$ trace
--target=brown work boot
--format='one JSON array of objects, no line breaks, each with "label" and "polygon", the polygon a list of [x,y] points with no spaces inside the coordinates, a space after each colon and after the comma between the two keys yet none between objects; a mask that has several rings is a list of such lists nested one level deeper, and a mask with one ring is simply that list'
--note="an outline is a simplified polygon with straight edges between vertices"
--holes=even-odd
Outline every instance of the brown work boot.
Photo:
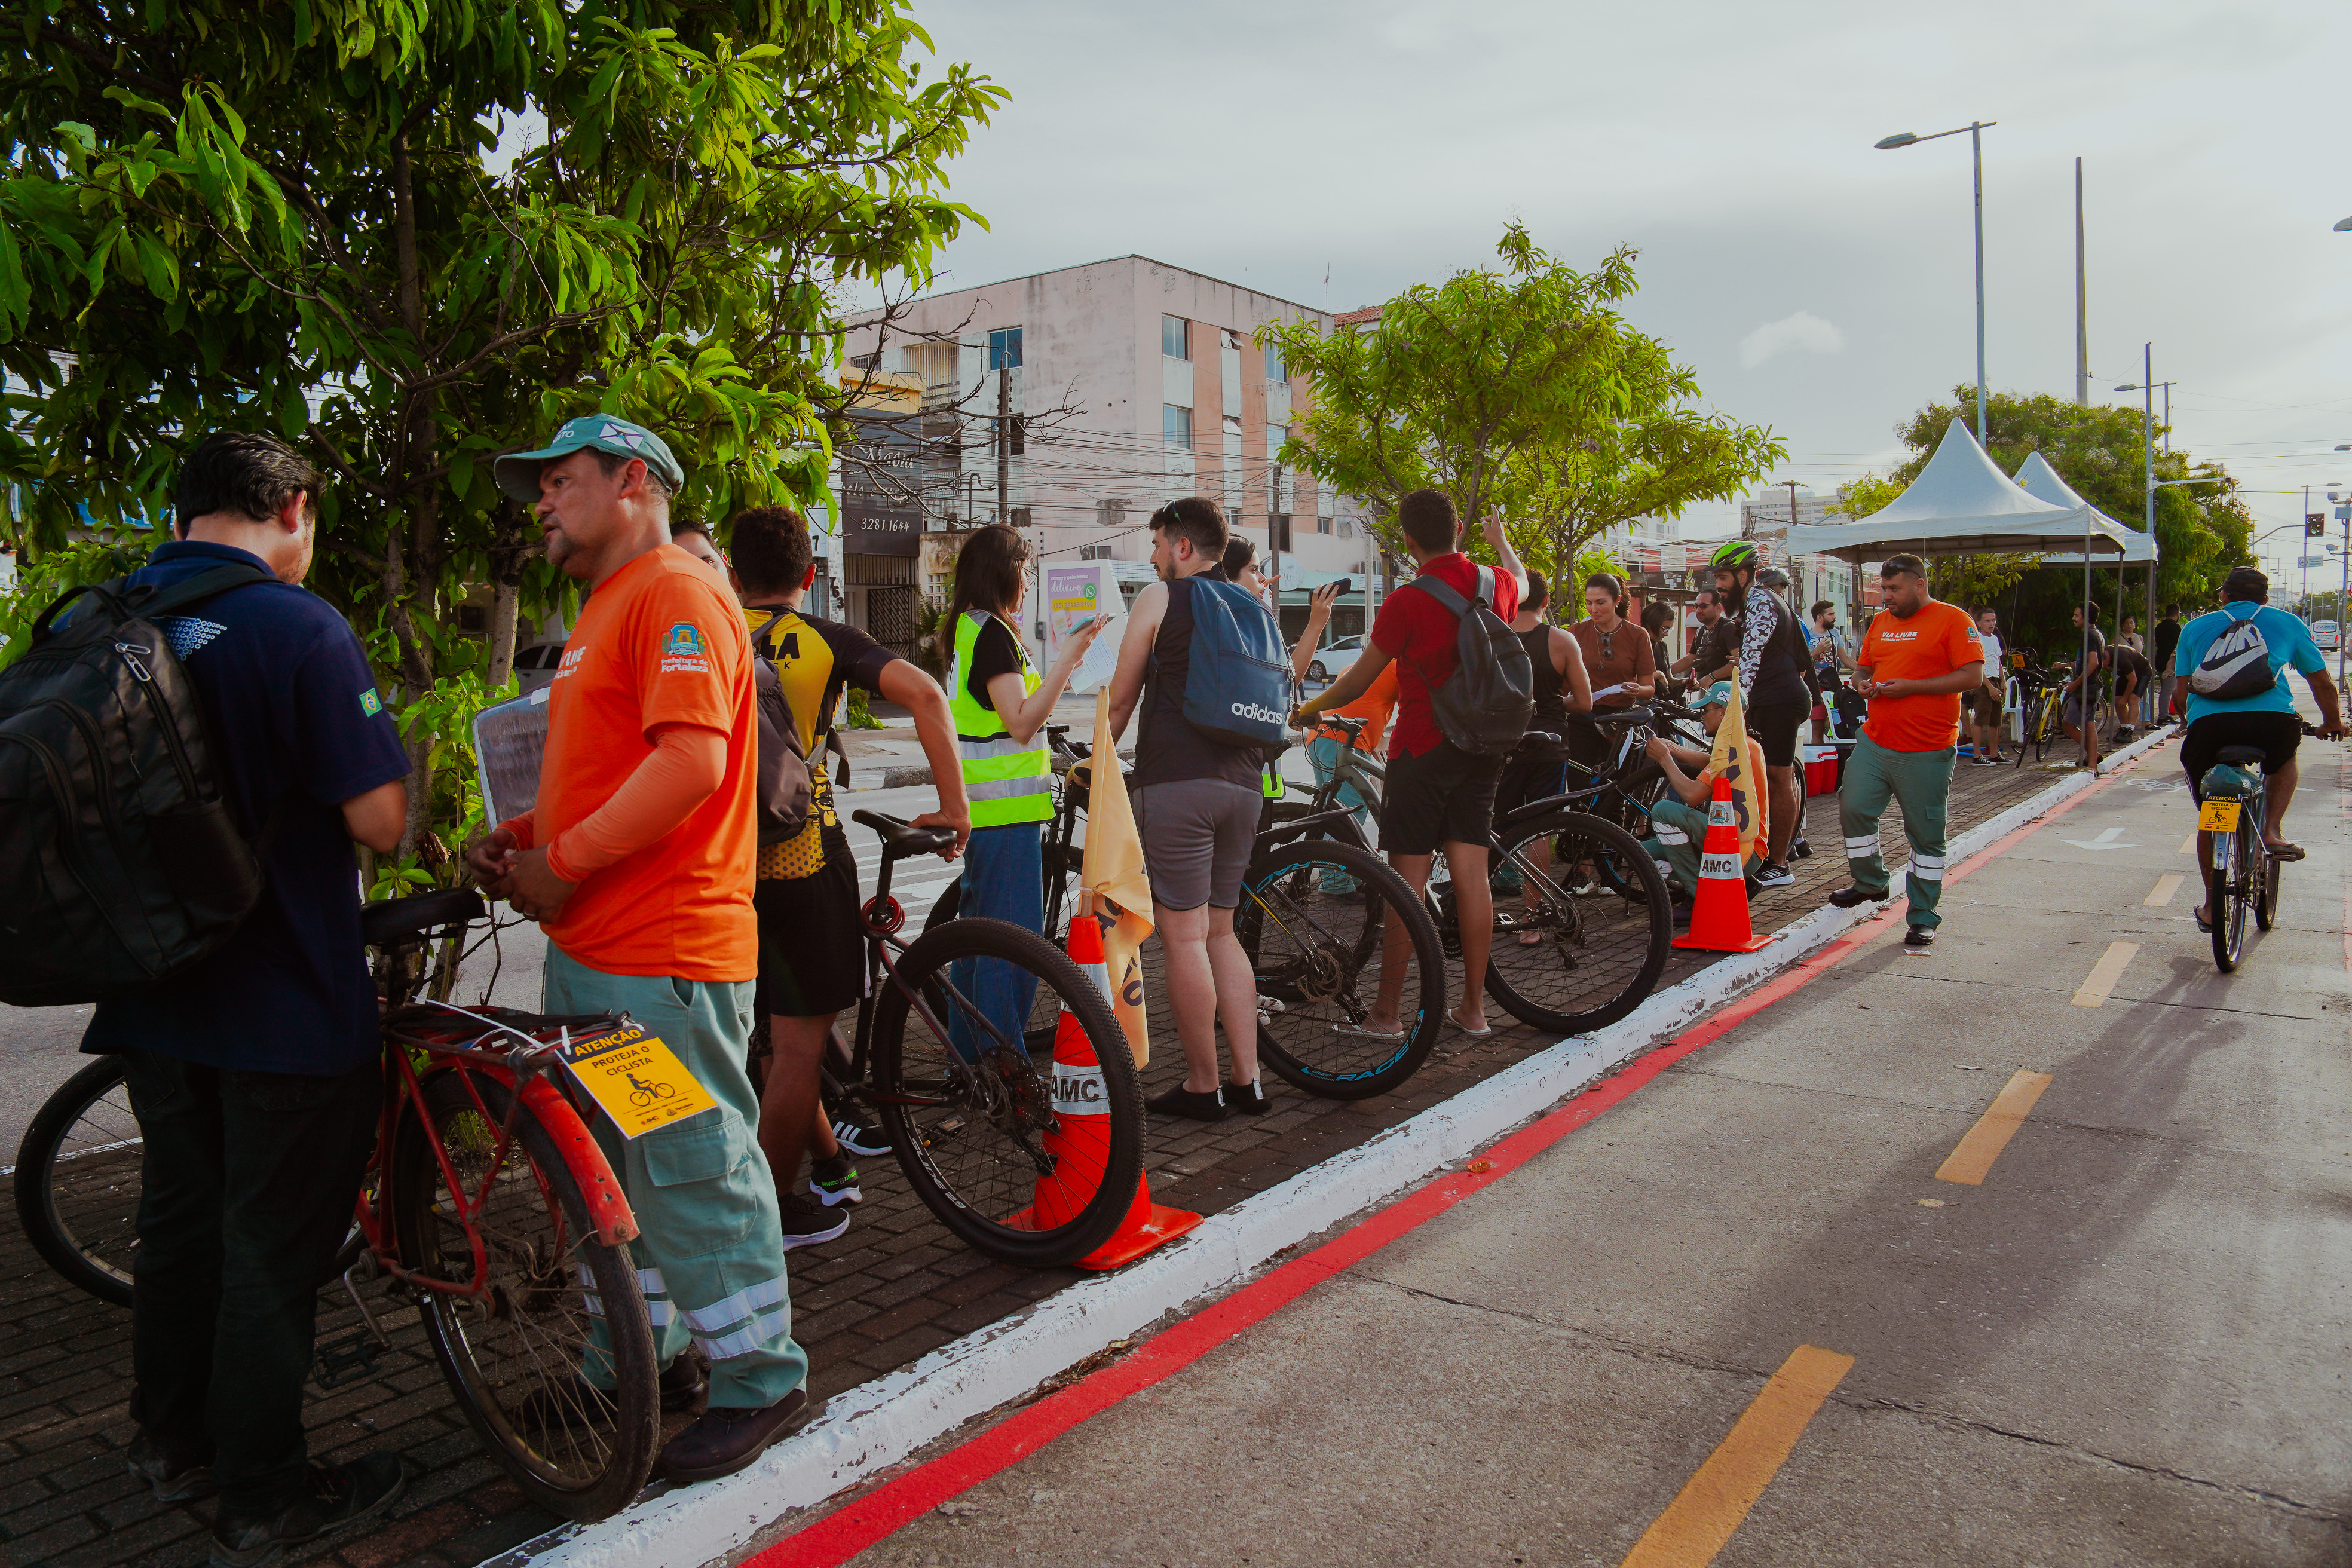
[{"label": "brown work boot", "polygon": [[758,1408],[712,1407],[662,1448],[657,1473],[675,1482],[692,1482],[730,1475],[750,1466],[774,1442],[805,1426],[823,1407],[810,1401],[804,1389],[796,1389],[772,1405]]}]

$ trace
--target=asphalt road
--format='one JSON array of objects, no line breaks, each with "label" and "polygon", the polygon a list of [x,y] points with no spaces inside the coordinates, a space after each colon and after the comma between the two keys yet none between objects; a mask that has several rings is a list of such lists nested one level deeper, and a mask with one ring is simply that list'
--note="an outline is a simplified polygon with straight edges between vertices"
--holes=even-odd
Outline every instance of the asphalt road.
[{"label": "asphalt road", "polygon": [[2191,809],[2169,746],[1948,886],[1933,956],[1905,956],[1899,922],[1531,1159],[1181,1370],[1078,1426],[867,1550],[857,1563],[1091,1563],[2100,1564],[2344,1563],[2352,1497],[2347,1289],[2352,1254],[2352,1064],[2347,1064],[2347,807],[2340,748],[2310,741],[2292,832],[2311,856],[2287,869],[2278,924],[2226,978],[2192,925]]}]

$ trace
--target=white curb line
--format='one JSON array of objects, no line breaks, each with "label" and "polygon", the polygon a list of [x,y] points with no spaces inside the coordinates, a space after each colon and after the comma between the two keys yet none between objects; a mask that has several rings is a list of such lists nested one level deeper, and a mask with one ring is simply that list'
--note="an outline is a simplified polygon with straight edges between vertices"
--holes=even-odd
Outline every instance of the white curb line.
[{"label": "white curb line", "polygon": [[[1397,1126],[1209,1219],[1189,1236],[1117,1273],[1078,1282],[1031,1308],[833,1398],[822,1418],[734,1477],[649,1495],[619,1514],[593,1525],[564,1527],[482,1564],[491,1568],[696,1568],[737,1551],[789,1510],[813,1507],[971,1419],[994,1409],[1166,1314],[1230,1287],[1277,1253],[1485,1147],[1881,911],[1868,905],[1849,910],[1826,906],[1783,928],[1759,951],[1731,956],[1651,998],[1626,1018],[1589,1037],[1570,1037]],[[1950,840],[1947,858],[1956,864],[2091,785],[2093,775],[2080,771]],[[2102,759],[2101,775],[2172,737],[2168,729]]]}]

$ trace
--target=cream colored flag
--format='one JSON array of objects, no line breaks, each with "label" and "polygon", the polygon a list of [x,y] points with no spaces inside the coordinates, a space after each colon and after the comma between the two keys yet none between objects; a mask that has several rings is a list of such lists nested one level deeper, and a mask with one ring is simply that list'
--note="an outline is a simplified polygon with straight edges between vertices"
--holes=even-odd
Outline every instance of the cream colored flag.
[{"label": "cream colored flag", "polygon": [[1095,730],[1095,765],[1089,768],[1091,778],[1081,877],[1100,925],[1114,1013],[1127,1036],[1135,1065],[1140,1069],[1149,1060],[1148,1030],[1140,947],[1152,931],[1151,896],[1137,827],[1115,747],[1110,744],[1110,685],[1107,680],[1098,691]]},{"label": "cream colored flag", "polygon": [[1742,862],[1755,851],[1758,830],[1764,818],[1759,805],[1767,786],[1765,779],[1752,777],[1741,694],[1736,680],[1730,680],[1730,701],[1714,740],[1709,763],[1716,775],[1730,784],[1734,816],[1738,833]]}]

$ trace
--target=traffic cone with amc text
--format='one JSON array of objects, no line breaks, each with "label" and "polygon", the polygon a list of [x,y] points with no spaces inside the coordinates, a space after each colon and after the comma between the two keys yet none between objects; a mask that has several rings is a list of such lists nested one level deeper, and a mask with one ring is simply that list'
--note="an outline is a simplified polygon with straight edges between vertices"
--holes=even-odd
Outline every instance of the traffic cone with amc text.
[{"label": "traffic cone with amc text", "polygon": [[[1015,1228],[1051,1229],[1067,1223],[1094,1198],[1109,1159],[1110,1130],[1104,1073],[1093,1042],[1078,1019],[1065,1007],[1057,1020],[1054,1063],[1054,1108],[1058,1126],[1042,1140],[1055,1163],[1053,1173],[1037,1181],[1031,1204],[1003,1223]],[[1076,1263],[1078,1268],[1099,1270],[1116,1268],[1200,1226],[1203,1216],[1151,1203],[1147,1178],[1139,1174],[1135,1194],[1118,1229],[1102,1246]],[[1068,953],[1073,962],[1108,992],[1108,975],[1097,921],[1090,912],[1072,919]]]},{"label": "traffic cone with amc text", "polygon": [[1753,934],[1731,789],[1727,780],[1718,775],[1714,783],[1690,929],[1672,943],[1675,947],[1718,952],[1755,952],[1769,939]]}]

